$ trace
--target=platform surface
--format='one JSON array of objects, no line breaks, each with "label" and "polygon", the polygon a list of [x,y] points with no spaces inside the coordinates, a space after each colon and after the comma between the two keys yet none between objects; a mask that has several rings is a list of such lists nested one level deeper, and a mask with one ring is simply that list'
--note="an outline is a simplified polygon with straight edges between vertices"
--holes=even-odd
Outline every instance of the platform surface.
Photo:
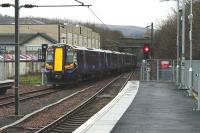
[{"label": "platform surface", "polygon": [[196,108],[196,102],[193,98],[189,97],[186,91],[176,89],[176,87],[173,83],[151,82],[141,82],[138,92],[134,100],[126,112],[121,118],[118,122],[113,129],[111,133],[200,133],[200,112],[195,111],[192,109]]},{"label": "platform surface", "polygon": [[107,133],[111,132],[116,123],[117,123],[124,113],[128,108],[132,102],[136,95],[138,91],[139,85],[139,81],[129,81],[123,89],[113,100],[97,113],[93,116],[86,122],[73,132],[74,133]]},{"label": "platform surface", "polygon": [[14,80],[2,80],[1,82],[0,80],[0,84],[10,83],[14,83]]}]

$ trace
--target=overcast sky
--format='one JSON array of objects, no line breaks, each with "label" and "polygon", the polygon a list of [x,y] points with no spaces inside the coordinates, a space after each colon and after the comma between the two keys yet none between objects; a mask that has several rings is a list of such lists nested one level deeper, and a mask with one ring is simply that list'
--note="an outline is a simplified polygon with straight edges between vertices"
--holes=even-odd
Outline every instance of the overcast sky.
[{"label": "overcast sky", "polygon": [[[97,15],[105,24],[120,25],[129,25],[146,27],[148,25],[152,22],[157,26],[158,22],[164,19],[169,15],[172,14],[172,9],[176,8],[176,1],[161,2],[158,0],[78,0],[87,4],[91,4],[92,6],[91,8]],[[101,23],[90,11],[87,7],[72,7],[68,8],[45,8],[23,9],[20,10],[20,16],[46,17],[49,18],[66,18],[74,20],[77,20],[85,22],[92,22]],[[21,5],[25,4],[48,5],[73,4],[77,3],[72,0],[20,0]],[[13,16],[14,12],[13,8],[0,8],[0,14]],[[14,3],[14,0],[0,0],[0,4],[3,3]]]}]

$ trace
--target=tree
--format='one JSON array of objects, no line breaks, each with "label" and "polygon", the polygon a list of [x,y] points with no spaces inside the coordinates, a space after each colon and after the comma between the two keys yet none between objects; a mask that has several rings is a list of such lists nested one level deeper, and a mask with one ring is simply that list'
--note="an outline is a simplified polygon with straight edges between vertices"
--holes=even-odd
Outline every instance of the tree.
[{"label": "tree", "polygon": [[[156,58],[169,58],[176,59],[176,47],[177,49],[176,42],[177,37],[176,39],[177,19],[176,15],[177,13],[175,10],[174,12],[170,17],[169,15],[168,19],[164,21],[160,24],[160,28],[156,31],[155,36],[155,54]],[[200,16],[200,1],[194,1],[193,4],[193,14],[194,18],[193,25],[193,59],[200,59]],[[187,60],[189,57],[189,21],[186,16],[186,29],[185,43],[186,41],[185,50],[185,54]],[[190,4],[188,1],[186,4],[186,15],[187,17],[190,13]]]},{"label": "tree", "polygon": [[93,23],[86,23],[82,25],[86,25],[85,26],[90,28],[94,31],[100,34],[101,48],[104,49],[117,50],[115,49],[110,48],[113,47],[113,43],[114,41],[119,39],[119,38],[123,37],[123,34],[122,33],[118,31],[112,30],[102,25],[98,25]]}]

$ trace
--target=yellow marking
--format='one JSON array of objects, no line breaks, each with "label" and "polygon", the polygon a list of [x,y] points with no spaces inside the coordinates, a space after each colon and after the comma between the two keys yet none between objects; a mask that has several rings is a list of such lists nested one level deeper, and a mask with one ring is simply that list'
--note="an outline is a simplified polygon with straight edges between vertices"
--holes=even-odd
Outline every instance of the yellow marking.
[{"label": "yellow marking", "polygon": [[65,65],[65,69],[73,69],[74,67],[74,63],[67,65]]},{"label": "yellow marking", "polygon": [[58,71],[56,72],[61,71],[62,71],[63,65],[63,49],[61,48],[57,48],[55,49],[55,53],[54,66],[54,71]]},{"label": "yellow marking", "polygon": [[46,65],[45,65],[47,69],[53,69],[53,66],[46,63]]},{"label": "yellow marking", "polygon": [[197,100],[198,100],[198,94],[197,93],[193,91],[192,93],[194,98]]}]

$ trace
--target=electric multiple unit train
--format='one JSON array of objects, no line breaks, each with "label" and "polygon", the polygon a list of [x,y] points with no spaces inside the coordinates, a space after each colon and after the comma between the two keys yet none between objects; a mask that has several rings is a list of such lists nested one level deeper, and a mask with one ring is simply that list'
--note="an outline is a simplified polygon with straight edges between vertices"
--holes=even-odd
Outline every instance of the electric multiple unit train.
[{"label": "electric multiple unit train", "polygon": [[62,84],[69,83],[75,81],[88,79],[98,77],[102,77],[108,74],[110,74],[118,72],[128,71],[135,68],[137,64],[137,60],[135,55],[127,53],[123,53],[119,52],[106,50],[96,49],[82,47],[69,45],[65,44],[55,44],[55,45],[48,47],[47,51],[45,67],[46,69],[46,74],[48,83],[54,84]]}]

